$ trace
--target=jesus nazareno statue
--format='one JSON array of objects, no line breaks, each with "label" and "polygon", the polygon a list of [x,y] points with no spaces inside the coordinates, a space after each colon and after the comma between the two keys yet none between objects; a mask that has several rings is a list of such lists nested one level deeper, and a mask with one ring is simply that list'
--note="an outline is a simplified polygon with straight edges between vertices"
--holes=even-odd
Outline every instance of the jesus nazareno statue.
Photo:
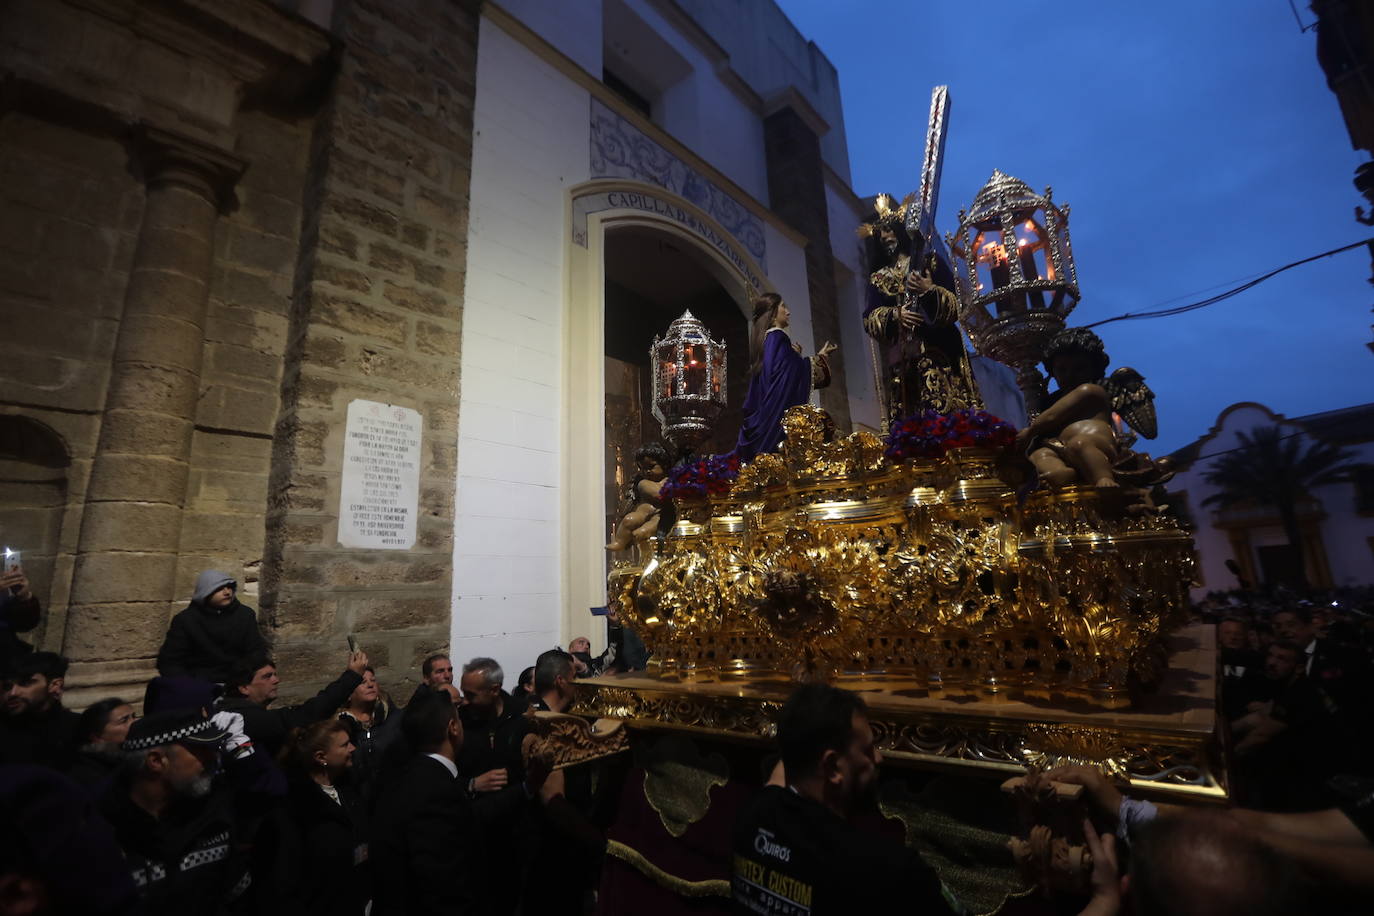
[{"label": "jesus nazareno statue", "polygon": [[875,218],[859,228],[859,234],[868,239],[867,254],[871,272],[863,315],[865,331],[879,344],[881,381],[889,422],[925,409],[946,413],[962,409],[979,409],[983,407],[957,322],[958,308],[948,271],[932,257],[923,264],[912,264],[913,241],[904,227],[903,216],[908,203],[896,208],[890,195],[880,195],[875,203]]}]

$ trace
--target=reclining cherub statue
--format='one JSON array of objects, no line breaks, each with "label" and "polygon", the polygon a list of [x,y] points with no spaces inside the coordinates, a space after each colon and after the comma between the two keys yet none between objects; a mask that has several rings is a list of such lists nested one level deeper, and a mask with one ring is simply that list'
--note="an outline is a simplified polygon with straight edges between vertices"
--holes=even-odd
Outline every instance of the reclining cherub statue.
[{"label": "reclining cherub statue", "polygon": [[1048,344],[1044,358],[1044,366],[1058,387],[1048,398],[1049,406],[1018,434],[1015,448],[1022,454],[1027,454],[1041,481],[1054,490],[1075,483],[1101,487],[1149,487],[1167,480],[1173,475],[1167,459],[1155,460],[1128,447],[1135,437],[1113,423],[1114,413],[1147,439],[1157,436],[1157,418],[1153,404],[1154,395],[1136,370],[1124,366],[1106,376],[1109,359],[1101,339],[1088,328],[1069,328],[1058,333]]}]

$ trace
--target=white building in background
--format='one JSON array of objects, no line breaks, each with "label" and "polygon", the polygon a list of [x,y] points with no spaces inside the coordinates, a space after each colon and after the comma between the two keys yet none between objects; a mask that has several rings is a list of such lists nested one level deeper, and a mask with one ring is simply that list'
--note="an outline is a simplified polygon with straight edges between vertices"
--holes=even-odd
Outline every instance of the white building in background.
[{"label": "white building in background", "polygon": [[602,638],[587,609],[604,603],[606,517],[614,502],[613,465],[624,450],[620,439],[658,438],[636,419],[647,409],[637,359],[646,365],[649,340],[687,307],[730,341],[732,406],[742,400],[750,298],[766,289],[781,293],[792,309],[791,337],[809,354],[828,338],[839,344],[843,370],[819,403],[855,428],[878,428],[879,409],[861,313],[866,278],[855,228],[869,209],[851,186],[837,71],[770,0],[506,0],[484,4],[479,38],[461,381],[452,632],[453,657],[526,658],[581,633]]},{"label": "white building in background", "polygon": [[[1288,419],[1259,403],[1241,402],[1224,409],[1208,433],[1172,455],[1181,469],[1168,486],[1172,504],[1181,504],[1196,525],[1194,536],[1199,557],[1199,584],[1193,595],[1200,598],[1209,591],[1239,588],[1238,574],[1253,586],[1281,582],[1291,577],[1296,563],[1302,562],[1308,581],[1318,587],[1365,585],[1374,583],[1374,403]],[[1240,446],[1239,433],[1277,425],[1285,435],[1303,436],[1341,445],[1351,454],[1358,469],[1352,480],[1316,488],[1311,499],[1298,507],[1305,555],[1299,558],[1290,547],[1276,513],[1271,507],[1255,506],[1220,510],[1202,503],[1218,489],[1204,481],[1217,458]]]}]

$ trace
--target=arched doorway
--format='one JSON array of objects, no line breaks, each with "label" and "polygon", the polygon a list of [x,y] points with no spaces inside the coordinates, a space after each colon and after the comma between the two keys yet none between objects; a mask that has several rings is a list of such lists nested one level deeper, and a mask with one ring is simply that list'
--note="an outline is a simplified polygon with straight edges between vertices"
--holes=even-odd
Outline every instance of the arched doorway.
[{"label": "arched doorway", "polygon": [[[710,448],[722,452],[734,446],[747,364],[747,318],[754,296],[773,289],[762,268],[724,227],[695,205],[658,187],[618,179],[593,181],[571,189],[564,365],[563,459],[561,463],[563,636],[587,635],[604,646],[604,628],[588,620],[588,608],[604,604],[610,515],[618,500],[616,471],[633,452],[630,438],[658,439],[658,425],[651,418],[642,380],[651,341],[688,307],[728,344],[728,401],[731,408],[720,420]],[[798,295],[792,323],[802,329],[810,326],[809,302]],[[609,432],[608,406],[617,411],[622,434]]]},{"label": "arched doorway", "polygon": [[654,336],[664,334],[669,323],[688,310],[708,328],[713,338],[725,342],[727,355],[727,404],[710,439],[702,447],[702,453],[719,453],[731,450],[739,427],[748,365],[748,321],[735,300],[703,261],[703,256],[693,247],[657,229],[634,225],[606,232],[604,261],[605,283],[605,473],[607,534],[625,487],[633,475],[632,456],[638,445],[661,440],[661,427],[651,415],[649,346]]}]

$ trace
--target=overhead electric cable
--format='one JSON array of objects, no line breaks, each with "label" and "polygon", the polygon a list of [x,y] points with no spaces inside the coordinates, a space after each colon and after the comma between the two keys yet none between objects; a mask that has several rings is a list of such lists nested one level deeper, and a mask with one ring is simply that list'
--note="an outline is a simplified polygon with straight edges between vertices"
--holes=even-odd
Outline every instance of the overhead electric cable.
[{"label": "overhead electric cable", "polygon": [[1304,264],[1373,243],[1374,238],[1357,242],[1296,261],[1270,271],[1236,287],[1208,298],[1182,306],[1134,313],[1129,313],[1105,319],[1084,326],[1090,328],[1122,320],[1137,320],[1172,316],[1200,309],[1229,299],[1285,271]]}]

